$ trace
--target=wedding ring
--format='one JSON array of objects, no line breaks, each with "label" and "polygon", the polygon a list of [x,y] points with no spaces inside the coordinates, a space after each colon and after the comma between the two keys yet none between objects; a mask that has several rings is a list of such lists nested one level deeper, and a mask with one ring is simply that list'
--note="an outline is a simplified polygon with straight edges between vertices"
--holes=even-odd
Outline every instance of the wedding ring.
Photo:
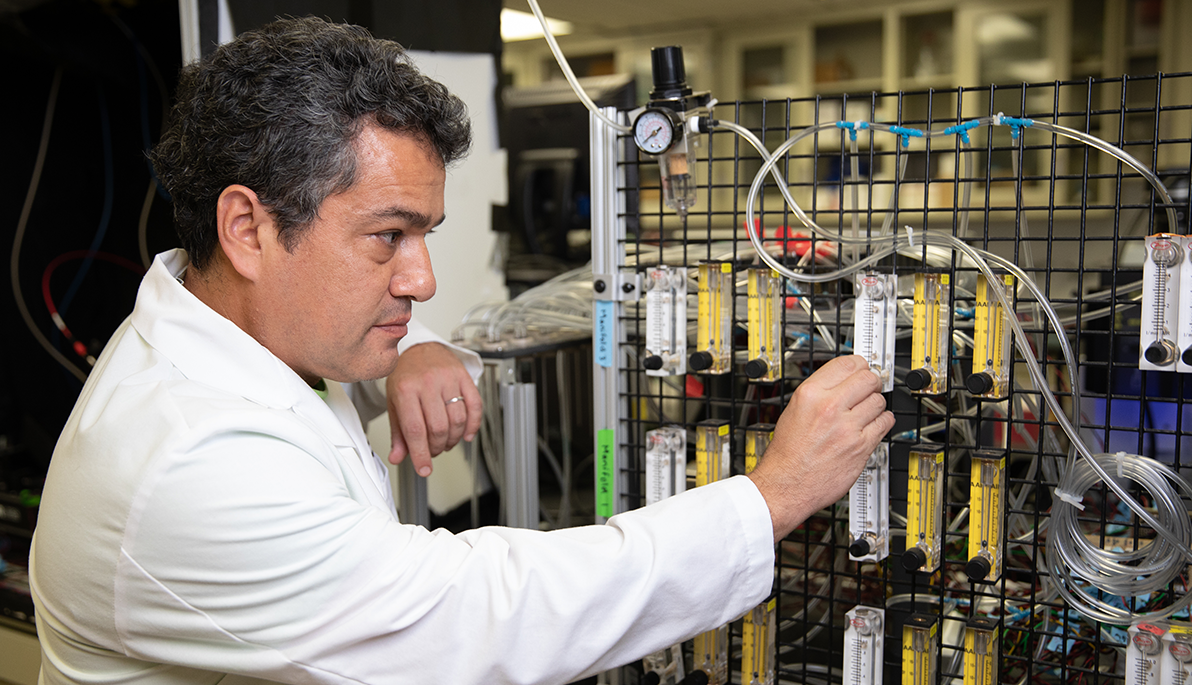
[{"label": "wedding ring", "polygon": [[452,398],[448,400],[446,400],[446,404],[450,405],[451,404],[462,401],[464,399],[462,396],[458,396]]}]

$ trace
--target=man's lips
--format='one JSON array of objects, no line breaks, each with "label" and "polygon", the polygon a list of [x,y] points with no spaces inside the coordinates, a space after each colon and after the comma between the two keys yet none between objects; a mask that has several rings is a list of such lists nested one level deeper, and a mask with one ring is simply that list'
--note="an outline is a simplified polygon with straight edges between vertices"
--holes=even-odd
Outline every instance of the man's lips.
[{"label": "man's lips", "polygon": [[377,324],[373,327],[387,333],[398,336],[404,336],[407,332],[407,325],[411,317],[407,315],[396,318],[389,321]]}]

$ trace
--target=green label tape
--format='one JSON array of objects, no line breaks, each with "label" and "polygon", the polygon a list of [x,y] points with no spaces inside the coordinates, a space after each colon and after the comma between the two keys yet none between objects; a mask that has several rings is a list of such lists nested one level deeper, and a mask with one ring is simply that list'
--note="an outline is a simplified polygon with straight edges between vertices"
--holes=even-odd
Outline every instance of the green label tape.
[{"label": "green label tape", "polygon": [[597,474],[596,495],[597,515],[606,518],[612,517],[614,513],[614,492],[615,462],[614,456],[615,444],[615,431],[611,429],[602,429],[597,432]]}]

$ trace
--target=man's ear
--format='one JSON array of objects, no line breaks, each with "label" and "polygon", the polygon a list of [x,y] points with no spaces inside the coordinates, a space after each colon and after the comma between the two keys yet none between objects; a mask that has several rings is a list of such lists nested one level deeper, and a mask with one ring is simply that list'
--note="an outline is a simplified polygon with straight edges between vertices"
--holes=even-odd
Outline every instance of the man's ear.
[{"label": "man's ear", "polygon": [[222,191],[218,199],[216,221],[220,246],[233,267],[241,276],[250,281],[256,281],[260,273],[262,254],[262,241],[273,233],[273,217],[259,199],[254,191],[242,185],[230,185]]}]

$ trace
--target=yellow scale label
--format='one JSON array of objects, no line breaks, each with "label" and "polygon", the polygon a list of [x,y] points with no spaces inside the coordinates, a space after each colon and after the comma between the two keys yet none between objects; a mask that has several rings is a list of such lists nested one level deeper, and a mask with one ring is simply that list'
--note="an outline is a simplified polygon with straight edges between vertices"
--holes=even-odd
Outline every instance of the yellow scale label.
[{"label": "yellow scale label", "polygon": [[991,582],[1000,576],[1002,566],[1001,551],[1002,500],[1004,474],[1006,461],[1004,455],[995,458],[973,455],[970,468],[970,530],[968,546],[969,560],[983,555],[991,563],[991,571],[984,581]]},{"label": "yellow scale label", "polygon": [[938,331],[939,305],[938,299],[933,297],[929,302],[927,290],[934,285],[925,274],[915,274],[914,280],[915,286],[913,317],[913,325],[912,350],[913,354],[912,367],[917,368],[921,363],[930,366],[937,346],[935,338]]},{"label": "yellow scale label", "polygon": [[725,461],[724,457],[728,448],[727,437],[729,433],[729,424],[725,422],[705,422],[697,426],[697,447],[696,451],[697,463],[696,486],[702,486],[719,480],[728,474],[722,473],[722,467]]},{"label": "yellow scale label", "polygon": [[[1007,393],[1009,351],[1006,342],[1007,324],[1003,308],[995,293],[991,292],[989,285],[984,276],[978,274],[975,314],[975,328],[973,358],[973,372],[985,371],[993,376],[995,380],[994,388],[983,395],[989,397],[1002,397]],[[1014,284],[1013,276],[1006,274],[1003,278],[1007,294],[1011,292]]]},{"label": "yellow scale label", "polygon": [[938,628],[938,622],[933,622],[929,628],[913,626],[909,624],[904,624],[903,637],[902,685],[937,685],[933,681],[935,661],[935,651],[932,647]]},{"label": "yellow scale label", "polygon": [[917,392],[928,394],[938,394],[946,389],[946,372],[944,356],[941,352],[941,339],[948,335],[948,323],[943,313],[951,310],[941,305],[941,298],[946,298],[950,280],[948,274],[931,274],[917,273],[914,278],[915,288],[913,312],[912,357],[911,369],[926,368],[932,372],[932,382]]},{"label": "yellow scale label", "polygon": [[[921,543],[934,546],[936,535],[936,519],[935,512],[939,505],[936,487],[938,470],[943,468],[944,451],[927,452],[912,449],[908,463],[907,548]],[[938,554],[938,550],[933,550],[932,555]],[[932,565],[929,570],[935,570]]]},{"label": "yellow scale label", "polygon": [[770,631],[774,626],[774,616],[776,609],[776,598],[757,607],[745,615],[742,632],[742,647],[741,678],[743,685],[761,685],[774,682],[770,662],[773,657],[773,636]]},{"label": "yellow scale label", "polygon": [[748,323],[748,356],[749,360],[762,359],[767,365],[766,373],[758,379],[767,381],[777,380],[781,373],[781,333],[778,329],[780,322],[778,312],[780,294],[779,275],[771,269],[750,268],[748,272],[747,301]]},{"label": "yellow scale label", "polygon": [[713,358],[712,366],[704,372],[717,374],[727,372],[730,366],[728,337],[731,327],[730,314],[728,309],[731,304],[731,290],[733,270],[731,262],[705,262],[698,265],[698,307],[697,350],[709,352]]},{"label": "yellow scale label", "polygon": [[971,628],[965,629],[964,646],[965,650],[963,680],[964,685],[995,685],[998,654],[998,631],[996,627],[989,631]]},{"label": "yellow scale label", "polygon": [[745,474],[751,473],[756,467],[759,460],[767,448],[773,437],[773,424],[756,424],[746,428]]}]

